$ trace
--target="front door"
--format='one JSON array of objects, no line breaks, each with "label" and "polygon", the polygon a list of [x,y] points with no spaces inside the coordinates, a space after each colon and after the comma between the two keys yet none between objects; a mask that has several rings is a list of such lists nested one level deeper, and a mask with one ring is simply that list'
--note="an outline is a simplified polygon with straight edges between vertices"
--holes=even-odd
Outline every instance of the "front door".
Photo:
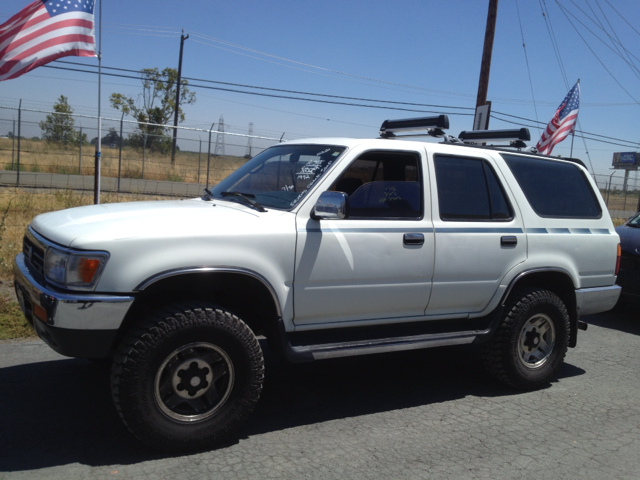
[{"label": "front door", "polygon": [[366,151],[352,162],[330,189],[347,193],[350,198],[350,218],[342,220],[313,220],[304,212],[297,220],[298,235],[294,287],[294,323],[298,326],[313,324],[413,317],[421,317],[429,300],[434,261],[434,234],[429,213],[429,201],[425,202],[426,187],[422,165],[424,154],[410,151]]}]

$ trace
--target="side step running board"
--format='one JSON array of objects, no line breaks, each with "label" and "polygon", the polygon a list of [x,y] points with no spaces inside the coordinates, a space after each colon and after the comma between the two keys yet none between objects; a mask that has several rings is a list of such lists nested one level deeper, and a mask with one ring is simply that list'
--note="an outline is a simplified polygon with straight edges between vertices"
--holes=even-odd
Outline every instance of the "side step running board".
[{"label": "side step running board", "polygon": [[281,340],[285,356],[289,361],[297,363],[323,359],[388,352],[410,350],[453,345],[470,344],[475,340],[479,332],[475,331],[448,333],[428,334],[378,339],[365,340],[326,344],[298,346],[292,346],[287,338],[283,323],[280,319],[279,323]]}]

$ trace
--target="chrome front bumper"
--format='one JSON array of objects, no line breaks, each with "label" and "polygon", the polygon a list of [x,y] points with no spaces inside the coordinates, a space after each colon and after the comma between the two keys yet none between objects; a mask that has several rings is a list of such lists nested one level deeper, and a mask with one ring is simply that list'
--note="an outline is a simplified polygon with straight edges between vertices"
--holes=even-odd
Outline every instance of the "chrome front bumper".
[{"label": "chrome front bumper", "polygon": [[112,341],[134,300],[134,296],[122,296],[79,293],[75,294],[63,293],[40,284],[31,273],[21,253],[16,256],[14,263],[15,288],[21,308],[27,320],[32,324],[38,335],[55,350],[64,355],[87,357],[101,357],[107,354]]}]

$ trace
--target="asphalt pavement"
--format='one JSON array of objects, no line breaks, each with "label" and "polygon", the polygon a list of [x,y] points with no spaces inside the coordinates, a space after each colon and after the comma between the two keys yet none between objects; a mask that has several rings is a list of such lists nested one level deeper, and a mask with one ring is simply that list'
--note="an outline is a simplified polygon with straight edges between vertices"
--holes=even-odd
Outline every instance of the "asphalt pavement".
[{"label": "asphalt pavement", "polygon": [[611,312],[584,318],[590,325],[587,332],[579,332],[578,348],[570,349],[558,379],[539,391],[523,393],[498,384],[482,370],[475,347],[455,347],[322,361],[310,364],[292,365],[281,363],[266,351],[266,377],[263,395],[254,413],[233,441],[216,449],[192,455],[170,456],[149,450],[132,437],[119,418],[111,401],[107,369],[86,360],[62,358],[38,340],[0,342],[0,479],[78,478],[195,479],[209,478],[234,479],[426,479],[639,479],[640,471],[640,308],[628,307],[623,313]]}]

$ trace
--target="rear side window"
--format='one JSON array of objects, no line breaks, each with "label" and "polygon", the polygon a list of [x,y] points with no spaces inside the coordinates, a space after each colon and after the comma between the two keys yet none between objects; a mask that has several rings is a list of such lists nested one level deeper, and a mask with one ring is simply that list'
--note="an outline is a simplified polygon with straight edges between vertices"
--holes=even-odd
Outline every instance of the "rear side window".
[{"label": "rear side window", "polygon": [[571,218],[600,218],[602,211],[591,186],[580,168],[573,164],[542,159],[502,154],[533,209],[540,217]]},{"label": "rear side window", "polygon": [[434,161],[437,184],[440,219],[447,221],[506,221],[513,218],[512,210],[504,192],[491,166],[483,159],[440,155],[434,155]]}]

